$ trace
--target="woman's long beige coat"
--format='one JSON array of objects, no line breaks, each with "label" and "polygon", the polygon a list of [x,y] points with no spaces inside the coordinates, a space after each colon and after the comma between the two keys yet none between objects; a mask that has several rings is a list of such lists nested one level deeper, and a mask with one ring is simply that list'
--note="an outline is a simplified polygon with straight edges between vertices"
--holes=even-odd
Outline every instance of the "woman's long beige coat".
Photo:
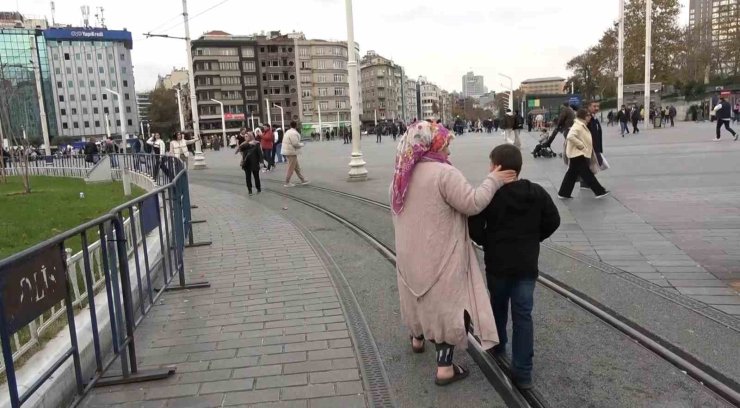
[{"label": "woman's long beige coat", "polygon": [[416,165],[408,188],[403,211],[398,215],[393,217],[397,258],[397,273],[401,312],[404,322],[415,336],[424,335],[426,339],[467,347],[467,337],[464,324],[464,313],[467,312],[484,348],[489,348],[499,343],[488,293],[468,232],[467,216],[478,214],[489,204],[495,192],[502,184],[490,174],[478,188],[473,188],[460,171],[450,165],[436,162],[422,162]]}]

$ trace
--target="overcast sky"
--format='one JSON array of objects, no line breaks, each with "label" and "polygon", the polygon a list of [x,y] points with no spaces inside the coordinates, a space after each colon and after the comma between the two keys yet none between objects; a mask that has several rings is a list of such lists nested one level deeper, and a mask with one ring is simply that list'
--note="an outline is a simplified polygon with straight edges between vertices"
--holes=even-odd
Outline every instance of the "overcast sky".
[{"label": "overcast sky", "polygon": [[[496,0],[354,0],[355,39],[360,44],[362,56],[370,49],[401,64],[412,79],[422,75],[448,90],[461,90],[461,78],[469,69],[485,76],[485,84],[491,89],[502,90],[500,72],[512,76],[515,86],[526,78],[552,76],[569,76],[564,63],[598,40],[603,32],[617,18],[618,0],[572,0],[564,1],[542,0],[508,1]],[[103,6],[107,26],[111,29],[128,29],[134,35],[133,54],[136,88],[141,91],[151,89],[158,75],[164,75],[174,67],[186,67],[185,45],[182,40],[144,38],[143,33],[148,32],[184,36],[181,0],[56,0],[56,21],[76,25],[83,21],[79,6],[87,4],[91,9],[91,24],[95,21],[96,6]],[[262,31],[279,30],[283,32],[301,31],[309,38],[346,40],[345,0],[189,0],[188,6],[191,17],[191,36],[196,39],[204,32],[217,29],[233,34],[250,34]],[[0,12],[14,8],[26,15],[51,17],[49,0],[0,0]],[[688,0],[681,0],[683,7],[680,24],[688,23]]]}]

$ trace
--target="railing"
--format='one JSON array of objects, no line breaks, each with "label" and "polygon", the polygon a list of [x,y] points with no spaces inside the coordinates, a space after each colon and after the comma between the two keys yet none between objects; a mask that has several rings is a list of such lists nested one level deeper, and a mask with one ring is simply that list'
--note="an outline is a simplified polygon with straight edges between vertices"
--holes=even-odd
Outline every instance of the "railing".
[{"label": "railing", "polygon": [[[162,378],[173,374],[173,369],[142,372],[138,367],[133,332],[164,291],[168,289],[175,275],[179,277],[179,288],[208,286],[206,283],[185,284],[183,255],[186,240],[193,241],[187,173],[184,164],[178,158],[143,154],[113,154],[111,158],[112,173],[152,179],[163,186],[113,209],[109,213],[0,261],[0,339],[11,407],[20,407],[53,375],[64,368],[70,356],[73,364],[66,367],[75,378],[76,393],[62,400],[76,405],[91,387]],[[39,344],[40,335],[59,321],[65,314],[69,335],[63,350],[43,367],[35,367],[41,374],[24,376],[20,390],[14,359]],[[75,158],[63,157],[44,161],[44,168],[74,169],[88,173],[91,167]],[[89,338],[94,349],[89,364],[83,365],[80,355],[79,338]],[[86,318],[85,332],[77,332],[75,311],[88,310],[89,318],[83,313],[78,314],[77,319]],[[103,375],[120,356],[121,376]],[[71,241],[78,241],[82,249],[72,256],[66,249]],[[28,335],[27,341],[21,341],[24,334]],[[89,244],[91,235],[97,239]]]}]

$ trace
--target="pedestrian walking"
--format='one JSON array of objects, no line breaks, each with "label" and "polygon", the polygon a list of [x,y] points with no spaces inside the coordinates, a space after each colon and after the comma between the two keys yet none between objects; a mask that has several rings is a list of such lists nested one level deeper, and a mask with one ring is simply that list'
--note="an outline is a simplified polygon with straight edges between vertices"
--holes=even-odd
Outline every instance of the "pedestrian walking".
[{"label": "pedestrian walking", "polygon": [[639,133],[639,130],[637,126],[638,122],[641,118],[641,116],[640,112],[643,111],[644,113],[644,109],[638,109],[637,106],[633,106],[633,108],[631,114],[631,119],[633,130],[633,134],[635,134]]},{"label": "pedestrian walking", "polygon": [[499,343],[489,297],[467,229],[467,217],[477,214],[487,206],[497,190],[515,179],[515,171],[494,169],[478,188],[472,187],[461,172],[449,163],[449,144],[454,137],[444,126],[435,123],[419,122],[410,126],[399,142],[391,191],[392,215],[395,233],[397,279],[401,316],[410,333],[408,340],[414,353],[424,353],[426,339],[435,344],[437,369],[435,375],[435,385],[444,386],[466,378],[469,373],[465,368],[452,363],[455,347],[467,347],[467,332],[472,330],[479,339],[483,349],[488,349]]},{"label": "pedestrian walking", "polygon": [[170,140],[170,154],[174,157],[178,158],[184,163],[186,170],[188,167],[188,157],[191,155],[188,149],[188,145],[194,144],[196,140],[185,140],[183,132],[176,132],[174,140]]},{"label": "pedestrian walking", "polygon": [[382,133],[383,131],[381,127],[377,127],[377,125],[375,129],[376,139],[376,143],[382,143]]},{"label": "pedestrian walking", "polygon": [[551,146],[560,131],[564,135],[562,136],[566,137],[570,129],[573,125],[575,117],[575,113],[572,107],[569,106],[567,102],[564,102],[558,117],[553,127],[553,131],[551,135],[543,145],[543,147],[551,148]]},{"label": "pedestrian walking", "polygon": [[301,141],[300,133],[296,130],[297,124],[295,121],[291,121],[289,130],[285,134],[281,154],[287,158],[288,162],[284,187],[292,187],[296,185],[290,182],[294,172],[301,181],[301,184],[304,185],[309,183],[302,174],[300,165],[298,159],[304,145]]},{"label": "pedestrian walking", "polygon": [[[512,335],[512,373],[515,384],[522,389],[532,389],[532,379],[534,344],[534,328],[531,314],[534,306],[534,290],[538,273],[538,263],[540,243],[552,235],[560,224],[559,213],[550,196],[542,186],[524,179],[519,179],[500,188],[491,202],[480,214],[469,218],[468,224],[471,238],[483,247],[487,282],[500,344],[492,348],[494,355],[504,356],[506,352],[508,311],[511,303]],[[490,153],[491,169],[513,170],[519,176],[522,166],[522,156],[520,150],[508,145],[499,145]]]},{"label": "pedestrian walking", "polygon": [[677,113],[675,106],[671,105],[670,106],[668,109],[668,114],[670,122],[670,126],[673,127],[674,127],[674,120]]},{"label": "pedestrian walking", "polygon": [[[588,105],[588,111],[591,118],[587,126],[592,139],[593,151],[593,155],[596,159],[600,168],[604,167],[603,144],[603,134],[601,125],[596,115],[597,115],[600,109],[600,103],[592,100]],[[580,182],[580,189],[591,189],[588,184],[583,178],[579,178]]]},{"label": "pedestrian walking", "polygon": [[734,119],[736,123],[739,122],[740,122],[740,100],[738,100],[735,104],[733,111],[734,113]]},{"label": "pedestrian walking", "polygon": [[151,137],[146,141],[147,145],[151,146],[152,152],[154,156],[154,161],[153,178],[156,183],[160,183],[159,176],[160,169],[163,172],[168,183],[172,180],[173,174],[167,163],[167,159],[165,155],[167,151],[166,146],[159,133],[153,133]]},{"label": "pedestrian walking", "polygon": [[96,143],[95,137],[91,138],[85,143],[84,148],[85,161],[89,163],[96,163],[99,159],[99,149]]},{"label": "pedestrian walking", "polygon": [[240,144],[234,154],[241,153],[242,155],[240,166],[245,174],[246,184],[249,196],[253,196],[253,190],[252,177],[258,194],[261,193],[260,169],[264,160],[264,154],[259,141],[255,140],[255,137],[252,132],[247,132],[245,135],[245,141]]},{"label": "pedestrian walking", "polygon": [[591,168],[591,160],[593,152],[593,143],[588,126],[591,116],[586,109],[579,109],[576,115],[576,120],[573,127],[566,138],[566,156],[568,160],[568,169],[565,174],[558,193],[558,197],[562,199],[567,199],[572,198],[572,192],[578,177],[585,181],[594,193],[597,198],[602,198],[609,194],[599,182],[596,178]]},{"label": "pedestrian walking", "polygon": [[237,145],[237,138],[236,136],[232,134],[229,139],[229,144],[230,148],[235,149]]},{"label": "pedestrian walking", "polygon": [[724,97],[720,97],[719,102],[713,109],[717,119],[716,132],[716,136],[715,141],[719,141],[721,136],[720,134],[722,126],[733,135],[735,141],[739,140],[738,139],[738,134],[730,127],[731,115],[731,107],[730,103],[726,101]]},{"label": "pedestrian walking", "polygon": [[625,133],[627,134],[631,133],[629,131],[628,124],[630,120],[630,112],[625,105],[622,105],[620,110],[617,114],[617,119],[620,124],[620,132],[622,137],[624,137]]},{"label": "pedestrian walking", "polygon": [[285,159],[281,153],[282,149],[282,145],[284,137],[284,131],[282,128],[278,128],[275,133],[275,143],[273,147],[273,164],[278,163],[285,163]]},{"label": "pedestrian walking", "polygon": [[266,170],[267,172],[271,171],[274,167],[273,156],[272,151],[274,144],[274,135],[275,127],[266,126],[259,141],[263,152],[263,158],[266,163]]},{"label": "pedestrian walking", "polygon": [[[520,134],[523,129],[524,125],[524,120],[518,110],[516,110],[514,115],[515,119],[514,126],[514,147],[521,148]],[[531,132],[531,125],[530,130]]]},{"label": "pedestrian walking", "polygon": [[515,139],[515,135],[514,130],[516,123],[516,119],[511,109],[506,109],[503,121],[502,128],[504,132],[505,143],[509,144],[513,144]]}]

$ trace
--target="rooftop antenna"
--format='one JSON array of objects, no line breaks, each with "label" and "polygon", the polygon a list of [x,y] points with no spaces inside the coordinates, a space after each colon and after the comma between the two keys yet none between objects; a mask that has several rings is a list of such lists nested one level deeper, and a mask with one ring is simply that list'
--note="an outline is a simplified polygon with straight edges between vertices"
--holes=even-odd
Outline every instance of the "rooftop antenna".
[{"label": "rooftop antenna", "polygon": [[52,22],[52,26],[56,26],[55,19],[55,5],[54,1],[52,1],[50,2],[51,12]]},{"label": "rooftop antenna", "polygon": [[90,10],[89,6],[85,5],[83,5],[82,7],[81,5],[81,10],[83,17],[83,27],[88,28],[90,27],[89,20]]},{"label": "rooftop antenna", "polygon": [[104,14],[104,8],[102,7],[97,7],[98,13],[94,14],[97,20],[98,26],[99,24],[102,28],[106,28]]}]

